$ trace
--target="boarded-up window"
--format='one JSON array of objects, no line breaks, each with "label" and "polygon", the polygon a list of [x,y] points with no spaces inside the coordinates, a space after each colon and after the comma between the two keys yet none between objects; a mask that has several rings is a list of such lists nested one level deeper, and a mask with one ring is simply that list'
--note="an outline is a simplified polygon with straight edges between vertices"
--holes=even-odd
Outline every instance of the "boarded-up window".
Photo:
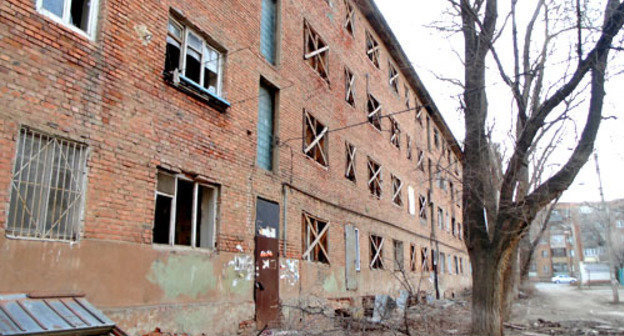
[{"label": "boarded-up window", "polygon": [[380,47],[378,43],[375,39],[370,32],[366,31],[366,49],[367,55],[368,57],[375,66],[375,67],[380,68]]},{"label": "boarded-up window", "polygon": [[215,248],[215,239],[218,197],[218,187],[214,185],[203,184],[178,176],[159,171],[157,175],[157,186],[153,233],[153,243],[159,244],[178,245],[206,248]]},{"label": "boarded-up window", "polygon": [[277,15],[278,17],[277,8],[277,0],[262,0],[262,7],[260,31],[261,36],[260,45],[261,52],[267,61],[272,64],[276,64],[277,24]]},{"label": "boarded-up window", "polygon": [[431,270],[430,266],[430,262],[428,249],[427,247],[423,247],[422,249],[421,247],[421,271],[425,272]]},{"label": "boarded-up window", "polygon": [[414,272],[417,270],[418,256],[417,251],[418,251],[416,246],[414,244],[410,244],[410,271]]},{"label": "boarded-up window", "polygon": [[379,198],[381,197],[381,191],[382,193],[381,184],[381,166],[369,158],[368,163],[369,179],[368,184],[371,194]]},{"label": "boarded-up window", "polygon": [[422,121],[423,109],[425,109],[421,106],[420,106],[416,108],[415,118],[416,122],[422,126],[423,122]]},{"label": "boarded-up window", "polygon": [[329,48],[324,41],[310,26],[306,21],[304,24],[304,43],[305,47],[304,54],[304,58],[306,61],[323,79],[328,80],[329,65]]},{"label": "boarded-up window", "polygon": [[303,250],[302,259],[310,261],[325,263],[329,264],[328,241],[328,236],[329,226],[328,222],[317,218],[303,212],[303,232],[302,236],[303,240]]},{"label": "boarded-up window", "polygon": [[370,269],[384,269],[383,256],[383,246],[386,239],[376,235],[370,235],[370,249],[369,247],[370,255]]},{"label": "boarded-up window", "polygon": [[329,129],[306,111],[304,111],[304,139],[303,150],[306,155],[314,160],[324,166],[328,166],[327,151],[327,130]]},{"label": "boarded-up window", "polygon": [[82,209],[84,201],[87,149],[86,145],[48,135],[24,128],[20,130],[12,180],[6,232],[8,236],[70,241],[78,239],[80,232],[80,223],[82,219]]},{"label": "boarded-up window", "polygon": [[426,213],[427,207],[427,201],[426,196],[420,195],[419,198],[419,217],[426,220],[427,216],[427,211]]},{"label": "boarded-up window", "polygon": [[399,76],[398,71],[397,71],[395,66],[391,63],[388,64],[389,70],[388,76],[389,80],[389,84],[391,88],[394,92],[398,94],[399,92]]},{"label": "boarded-up window", "polygon": [[274,129],[276,93],[274,89],[265,83],[261,83],[259,88],[258,107],[258,121],[257,128],[258,132],[257,147],[257,160],[260,167],[267,170],[272,170],[273,168]]},{"label": "boarded-up window", "polygon": [[355,165],[355,160],[356,148],[352,145],[348,143],[346,143],[346,169],[345,174],[346,178],[350,180],[355,182],[356,180]]},{"label": "boarded-up window", "polygon": [[381,131],[382,128],[381,123],[381,119],[382,107],[378,100],[369,93],[368,95],[367,108],[367,117],[369,122],[377,129]]},{"label": "boarded-up window", "polygon": [[393,118],[388,118],[390,119],[391,127],[390,129],[391,133],[390,137],[390,141],[395,147],[400,148],[401,142],[401,130],[397,121]]},{"label": "boarded-up window", "polygon": [[393,192],[392,201],[395,205],[402,206],[403,206],[402,192],[403,184],[401,180],[395,176],[391,175],[392,188]]},{"label": "boarded-up window", "polygon": [[345,68],[345,99],[350,105],[354,106],[355,104],[355,77],[354,75],[349,69]]},{"label": "boarded-up window", "polygon": [[425,159],[424,152],[422,149],[418,148],[417,151],[417,161],[416,165],[417,169],[423,172],[425,171],[424,167]]},{"label": "boarded-up window", "polygon": [[393,241],[394,253],[394,270],[397,271],[403,271],[404,269],[404,251],[403,242],[401,241],[395,240]]},{"label": "boarded-up window", "polygon": [[347,31],[349,34],[354,35],[355,23],[355,10],[353,6],[350,1],[350,0],[344,0],[346,12],[344,26]]},{"label": "boarded-up window", "polygon": [[411,96],[410,91],[407,85],[405,85],[404,88],[405,95],[404,102],[406,109],[409,110],[412,108],[411,100]]}]

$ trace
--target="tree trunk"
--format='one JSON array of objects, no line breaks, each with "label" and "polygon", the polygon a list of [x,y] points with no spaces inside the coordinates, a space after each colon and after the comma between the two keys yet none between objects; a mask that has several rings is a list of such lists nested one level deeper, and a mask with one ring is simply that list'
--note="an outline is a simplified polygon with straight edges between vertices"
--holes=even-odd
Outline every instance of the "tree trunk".
[{"label": "tree trunk", "polygon": [[503,336],[503,325],[502,312],[505,299],[500,262],[495,260],[500,260],[493,251],[482,249],[484,250],[473,250],[471,259],[473,264],[473,271],[472,275],[473,283],[472,308],[472,334],[482,336]]}]

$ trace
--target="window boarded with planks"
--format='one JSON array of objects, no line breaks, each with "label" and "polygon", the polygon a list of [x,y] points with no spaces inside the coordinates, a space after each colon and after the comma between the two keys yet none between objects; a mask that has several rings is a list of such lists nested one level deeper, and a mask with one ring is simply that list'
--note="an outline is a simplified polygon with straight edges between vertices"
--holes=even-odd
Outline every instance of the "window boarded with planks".
[{"label": "window boarded with planks", "polygon": [[304,43],[305,47],[304,54],[304,58],[309,65],[324,79],[328,82],[329,70],[329,47],[319,35],[310,26],[307,22],[304,22]]},{"label": "window boarded with planks", "polygon": [[317,262],[329,264],[330,262],[328,250],[328,239],[329,223],[325,221],[306,213],[303,213],[302,218],[302,226],[303,230],[302,235],[303,240],[302,249],[303,250],[302,259]]},{"label": "window boarded with planks", "polygon": [[370,269],[384,269],[383,252],[383,247],[385,240],[383,237],[371,234],[369,237],[370,239],[370,249],[369,247],[370,255]]},{"label": "window boarded with planks", "polygon": [[381,166],[371,159],[369,157],[368,161],[368,165],[369,177],[368,184],[371,194],[380,199],[382,193],[381,182]]},{"label": "window boarded with planks", "polygon": [[373,95],[369,93],[368,96],[367,107],[367,111],[368,115],[367,116],[368,120],[376,129],[380,131],[382,130],[381,121],[382,106],[379,102]]},{"label": "window boarded with planks", "polygon": [[324,166],[328,166],[328,142],[327,135],[328,127],[322,124],[314,117],[306,111],[304,111],[304,137],[303,150],[304,154],[313,159],[320,164]]}]

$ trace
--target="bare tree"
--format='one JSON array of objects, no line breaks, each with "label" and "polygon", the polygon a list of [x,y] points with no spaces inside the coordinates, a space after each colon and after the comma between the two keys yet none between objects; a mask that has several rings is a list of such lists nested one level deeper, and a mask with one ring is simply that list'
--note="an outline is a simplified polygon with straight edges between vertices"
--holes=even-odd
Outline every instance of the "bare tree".
[{"label": "bare tree", "polygon": [[[604,10],[604,20],[595,42],[582,38],[582,18],[579,14],[571,29],[577,28],[576,56],[565,61],[571,71],[557,80],[545,82],[545,61],[548,50],[547,42],[554,33],[548,30],[552,6],[545,0],[538,0],[525,31],[523,48],[518,35],[516,12],[516,0],[511,1],[511,11],[499,28],[499,5],[497,0],[449,0],[460,14],[464,44],[464,59],[463,108],[465,116],[463,215],[466,226],[465,240],[471,259],[473,272],[472,331],[475,335],[503,336],[503,318],[512,275],[510,264],[515,255],[520,240],[539,210],[551,202],[570,186],[576,176],[591,154],[601,119],[604,96],[605,74],[610,48],[624,21],[624,4],[617,0],[609,0]],[[571,155],[561,167],[531,191],[528,186],[529,157],[538,144],[540,134],[555,121],[569,117],[560,111],[587,81],[589,86],[589,103],[585,125]],[[487,64],[492,61],[503,81],[509,87],[514,104],[515,126],[514,143],[499,188],[490,183],[492,166],[487,118],[489,113],[486,74]],[[510,76],[494,45],[510,22],[513,57],[513,72]],[[539,18],[545,27],[544,47],[534,60],[533,33]],[[586,54],[583,50],[588,45],[592,46]],[[495,202],[490,201],[495,194]],[[559,2],[560,7],[567,6]]]}]

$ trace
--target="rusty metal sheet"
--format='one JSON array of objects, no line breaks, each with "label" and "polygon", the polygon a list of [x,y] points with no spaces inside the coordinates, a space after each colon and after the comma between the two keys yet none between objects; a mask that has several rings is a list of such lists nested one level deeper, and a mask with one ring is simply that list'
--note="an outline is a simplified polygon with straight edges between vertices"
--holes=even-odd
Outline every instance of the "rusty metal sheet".
[{"label": "rusty metal sheet", "polygon": [[279,301],[279,284],[278,239],[270,238],[256,235],[255,262],[256,277],[255,282],[254,296],[256,307],[256,320],[258,329],[263,329],[266,325],[273,326],[278,323],[280,310]]}]

